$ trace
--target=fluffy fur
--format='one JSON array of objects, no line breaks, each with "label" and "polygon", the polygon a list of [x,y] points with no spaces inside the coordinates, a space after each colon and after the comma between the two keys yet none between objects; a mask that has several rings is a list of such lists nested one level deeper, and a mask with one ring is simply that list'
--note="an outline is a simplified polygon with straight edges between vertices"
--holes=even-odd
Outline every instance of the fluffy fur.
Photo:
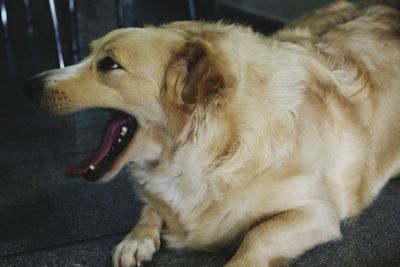
[{"label": "fluffy fur", "polygon": [[[136,188],[145,204],[139,221],[132,231],[114,250],[113,266],[133,266],[150,259],[159,246],[161,232],[170,247],[209,250],[230,248],[236,253],[225,266],[275,266],[283,264],[317,245],[340,237],[340,220],[355,216],[371,203],[389,178],[398,174],[400,166],[400,17],[397,9],[387,6],[369,6],[339,2],[309,14],[270,37],[263,36],[246,27],[221,23],[177,22],[155,28],[115,30],[92,44],[90,55],[68,75],[69,68],[47,72],[41,75],[45,89],[37,103],[51,113],[66,113],[93,107],[114,108],[133,115],[139,122],[139,131],[103,180],[111,179],[126,163],[130,166]],[[96,68],[96,63],[107,55],[124,68],[101,74]]]}]

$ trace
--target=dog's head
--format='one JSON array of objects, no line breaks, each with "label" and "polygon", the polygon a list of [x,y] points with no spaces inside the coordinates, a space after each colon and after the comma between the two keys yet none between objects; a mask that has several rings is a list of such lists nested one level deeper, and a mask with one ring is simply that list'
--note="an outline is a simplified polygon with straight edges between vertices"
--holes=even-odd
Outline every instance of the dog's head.
[{"label": "dog's head", "polygon": [[196,107],[219,106],[227,99],[229,88],[234,87],[235,73],[231,72],[229,56],[221,51],[224,32],[223,27],[211,27],[202,23],[183,22],[166,25],[158,28],[137,28],[116,30],[93,42],[90,47],[90,54],[80,63],[66,68],[47,71],[28,79],[23,86],[27,97],[39,108],[53,114],[65,114],[89,108],[104,108],[116,111],[114,117],[107,124],[102,141],[98,148],[80,164],[66,167],[65,172],[67,176],[82,176],[92,181],[105,181],[110,179],[128,162],[144,161],[153,162],[159,160],[167,144],[175,142]]}]

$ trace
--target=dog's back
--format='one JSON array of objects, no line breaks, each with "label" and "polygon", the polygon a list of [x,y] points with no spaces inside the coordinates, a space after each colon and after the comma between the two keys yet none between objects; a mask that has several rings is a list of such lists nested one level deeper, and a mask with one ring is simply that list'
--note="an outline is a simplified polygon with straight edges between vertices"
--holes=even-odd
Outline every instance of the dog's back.
[{"label": "dog's back", "polygon": [[[277,39],[291,42],[301,45],[316,54],[319,61],[330,70],[324,86],[320,84],[315,87],[319,93],[326,101],[330,98],[335,100],[329,102],[332,109],[338,108],[336,116],[341,113],[336,119],[343,117],[336,123],[342,123],[355,134],[355,139],[347,144],[341,143],[346,136],[337,136],[336,147],[348,147],[348,151],[344,151],[342,156],[350,165],[344,168],[345,164],[338,159],[342,153],[333,147],[336,161],[332,159],[333,166],[327,168],[328,180],[340,207],[342,218],[358,214],[364,207],[370,203],[389,178],[399,173],[400,169],[400,144],[398,136],[400,136],[400,65],[400,14],[397,8],[399,5],[397,1],[377,1],[387,5],[369,6],[365,3],[356,5],[345,2],[341,2],[313,12],[294,22],[288,28],[274,35]],[[350,160],[348,155],[358,155],[366,155],[362,158]],[[334,132],[337,125],[328,131]]]}]

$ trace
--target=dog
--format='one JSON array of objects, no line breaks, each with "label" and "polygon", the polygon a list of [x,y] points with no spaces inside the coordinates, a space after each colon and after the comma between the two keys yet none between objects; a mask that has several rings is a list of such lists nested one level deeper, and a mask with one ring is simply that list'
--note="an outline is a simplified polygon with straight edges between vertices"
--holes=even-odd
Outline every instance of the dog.
[{"label": "dog", "polygon": [[64,167],[66,176],[82,176],[90,181],[109,181],[125,166],[129,166],[137,192],[144,203],[138,223],[113,252],[112,260],[115,267],[140,266],[143,261],[148,261],[159,248],[161,234],[170,247],[200,250],[227,250],[235,252],[225,266],[282,266],[321,243],[340,238],[340,221],[357,215],[371,203],[390,178],[400,172],[400,17],[398,9],[392,6],[356,4],[340,1],[302,17],[271,36],[260,35],[245,26],[222,23],[190,22],[176,22],[155,27],[117,29],[90,44],[90,53],[81,63],[61,69],[47,71],[25,81],[23,86],[27,96],[38,108],[53,114],[65,114],[89,108],[102,108],[116,110],[107,125],[100,146],[81,163]]}]

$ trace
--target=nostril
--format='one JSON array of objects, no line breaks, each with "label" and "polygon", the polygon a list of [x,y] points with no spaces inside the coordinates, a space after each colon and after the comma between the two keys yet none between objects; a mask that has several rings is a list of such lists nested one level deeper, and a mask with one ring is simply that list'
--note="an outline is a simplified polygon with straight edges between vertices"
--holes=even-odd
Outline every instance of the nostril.
[{"label": "nostril", "polygon": [[39,103],[43,95],[44,89],[44,83],[42,78],[38,77],[33,77],[27,79],[23,82],[22,87],[27,98],[32,102],[36,104]]}]

